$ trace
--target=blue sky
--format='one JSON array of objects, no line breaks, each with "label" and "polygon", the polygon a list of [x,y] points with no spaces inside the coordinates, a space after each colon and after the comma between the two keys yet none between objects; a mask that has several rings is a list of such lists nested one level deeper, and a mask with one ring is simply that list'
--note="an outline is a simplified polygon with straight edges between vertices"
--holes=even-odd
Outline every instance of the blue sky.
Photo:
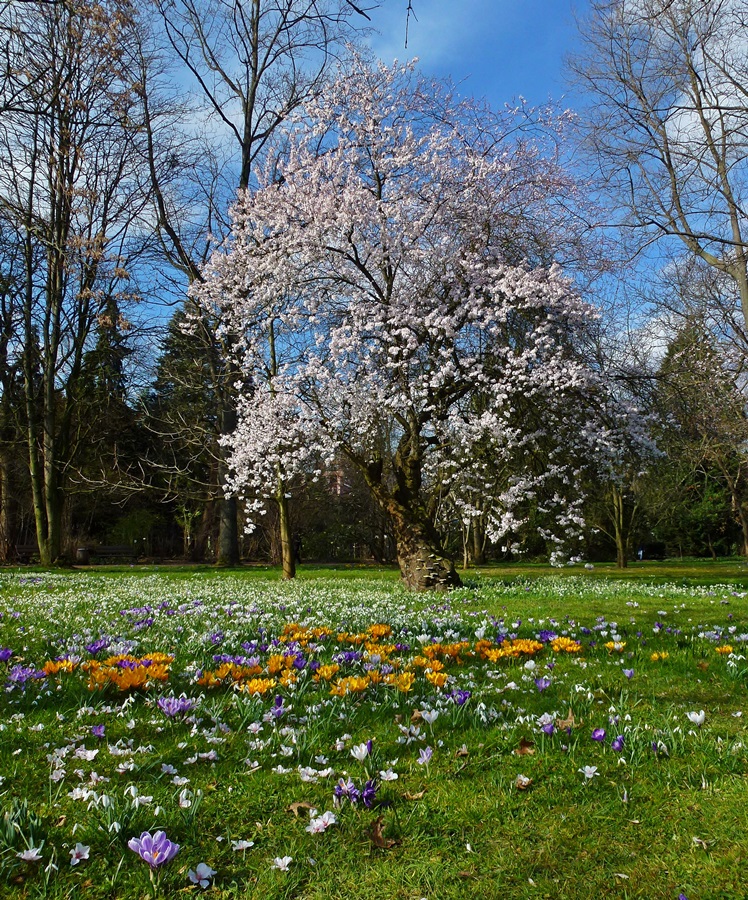
[{"label": "blue sky", "polygon": [[404,48],[407,0],[384,0],[383,6],[372,14],[373,25],[381,33],[372,37],[371,46],[383,60],[419,58],[422,70],[429,74],[451,77],[461,84],[461,93],[487,98],[495,107],[522,96],[532,105],[544,103],[550,98],[573,107],[575,99],[564,79],[563,57],[575,48],[578,38],[575,14],[583,14],[587,5],[586,0],[411,0],[418,20],[410,23],[408,49]]}]

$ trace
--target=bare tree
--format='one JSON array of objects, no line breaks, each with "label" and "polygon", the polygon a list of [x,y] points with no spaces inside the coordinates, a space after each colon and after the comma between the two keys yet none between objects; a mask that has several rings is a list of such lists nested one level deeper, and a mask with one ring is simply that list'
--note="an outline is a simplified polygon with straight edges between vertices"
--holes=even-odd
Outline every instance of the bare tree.
[{"label": "bare tree", "polygon": [[652,240],[662,237],[678,239],[692,255],[730,277],[736,286],[743,320],[748,323],[748,237],[746,233],[748,118],[748,3],[744,0],[592,0],[589,16],[580,24],[586,50],[571,61],[572,69],[592,99],[587,112],[587,136],[614,197],[627,212],[623,223]]},{"label": "bare tree", "polygon": [[0,32],[9,66],[2,84],[0,132],[0,203],[7,240],[15,246],[16,259],[4,296],[15,306],[17,327],[11,350],[22,372],[25,430],[38,545],[42,563],[48,565],[61,557],[63,512],[66,488],[77,449],[80,402],[84,390],[83,363],[100,318],[129,295],[123,253],[145,203],[136,186],[135,131],[127,127],[132,97],[120,64],[131,23],[129,5],[119,0],[96,2],[29,4],[4,3],[0,8]]}]

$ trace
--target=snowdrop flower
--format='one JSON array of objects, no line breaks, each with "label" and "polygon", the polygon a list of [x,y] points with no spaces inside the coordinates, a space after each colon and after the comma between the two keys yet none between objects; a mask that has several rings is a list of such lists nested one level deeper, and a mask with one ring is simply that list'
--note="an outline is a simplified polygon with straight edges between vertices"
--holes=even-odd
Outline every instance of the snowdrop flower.
[{"label": "snowdrop flower", "polygon": [[285,856],[283,857],[276,857],[271,867],[283,872],[287,872],[289,870],[289,866],[293,858],[289,856]]},{"label": "snowdrop flower", "polygon": [[209,887],[211,878],[216,874],[216,870],[213,870],[211,867],[204,863],[199,863],[195,870],[190,869],[188,873],[188,877],[193,884],[198,884],[204,889]]},{"label": "snowdrop flower", "polygon": [[686,714],[688,719],[695,725],[700,726],[704,724],[705,718],[705,710],[701,710],[698,712],[694,711],[690,711]]}]

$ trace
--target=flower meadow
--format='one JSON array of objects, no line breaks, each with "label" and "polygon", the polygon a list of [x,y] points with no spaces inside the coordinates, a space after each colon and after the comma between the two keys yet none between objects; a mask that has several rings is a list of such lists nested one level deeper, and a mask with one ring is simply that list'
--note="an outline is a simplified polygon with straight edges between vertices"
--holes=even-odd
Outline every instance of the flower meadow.
[{"label": "flower meadow", "polygon": [[412,595],[385,579],[346,581],[332,577],[289,584],[222,573],[105,575],[100,574],[0,574],[0,876],[5,896],[142,898],[181,895],[278,898],[623,897],[671,898],[745,897],[748,769],[748,623],[745,594],[733,586],[648,585],[587,579],[477,580],[446,595]]}]

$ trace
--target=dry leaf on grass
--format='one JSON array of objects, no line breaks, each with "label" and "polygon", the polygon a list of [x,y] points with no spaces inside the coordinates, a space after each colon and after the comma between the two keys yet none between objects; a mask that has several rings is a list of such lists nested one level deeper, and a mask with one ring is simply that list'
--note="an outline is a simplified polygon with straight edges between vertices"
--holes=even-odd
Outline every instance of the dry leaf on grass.
[{"label": "dry leaf on grass", "polygon": [[298,801],[290,804],[286,811],[291,812],[298,818],[299,814],[299,810],[310,810],[315,808],[313,804],[305,801]]},{"label": "dry leaf on grass", "polygon": [[422,799],[426,792],[426,789],[423,790],[414,794],[415,793],[405,792],[404,795],[405,799],[412,801],[418,800]]},{"label": "dry leaf on grass", "polygon": [[466,744],[462,743],[464,744],[456,751],[455,756],[458,758],[465,757],[469,757],[469,752],[467,748]]},{"label": "dry leaf on grass", "polygon": [[371,825],[370,832],[371,839],[375,846],[382,849],[389,849],[395,845],[396,841],[383,837],[383,817],[379,816]]},{"label": "dry leaf on grass", "polygon": [[568,715],[566,719],[557,719],[556,724],[560,729],[564,729],[577,727],[583,723],[581,719],[578,723],[571,709],[569,709]]},{"label": "dry leaf on grass", "polygon": [[535,746],[533,741],[522,738],[520,741],[519,745],[513,752],[517,756],[532,755],[535,753]]}]

